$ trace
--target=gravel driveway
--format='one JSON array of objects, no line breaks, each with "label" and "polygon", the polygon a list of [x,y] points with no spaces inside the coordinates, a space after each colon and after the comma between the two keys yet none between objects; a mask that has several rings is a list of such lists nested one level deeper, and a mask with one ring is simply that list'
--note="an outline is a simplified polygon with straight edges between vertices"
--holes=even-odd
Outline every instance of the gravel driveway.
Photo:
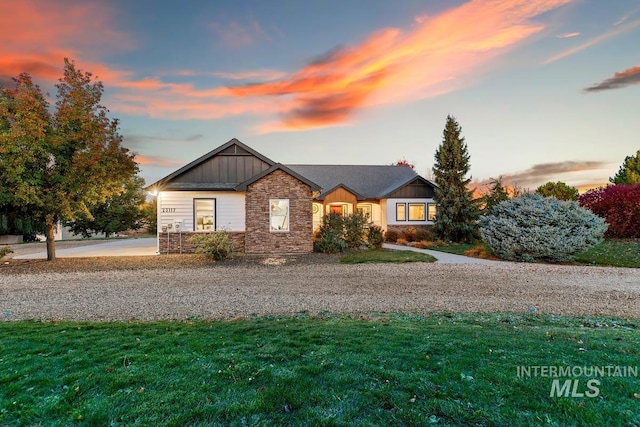
[{"label": "gravel driveway", "polygon": [[537,313],[551,313],[567,315],[601,315],[640,319],[640,270],[632,269],[530,264],[498,263],[494,265],[458,265],[425,263],[348,265],[336,264],[336,258],[315,258],[311,255],[299,260],[288,258],[249,259],[239,262],[213,264],[188,257],[140,257],[140,263],[112,257],[107,268],[97,258],[80,265],[83,260],[58,260],[51,267],[45,263],[28,265],[29,269],[0,268],[0,315],[7,319],[74,320],[116,321],[202,318],[207,319],[227,319],[257,315],[284,315],[306,312],[312,315],[324,312],[355,314],[378,312],[400,312],[422,314],[433,312],[506,312],[527,313],[535,306]]}]

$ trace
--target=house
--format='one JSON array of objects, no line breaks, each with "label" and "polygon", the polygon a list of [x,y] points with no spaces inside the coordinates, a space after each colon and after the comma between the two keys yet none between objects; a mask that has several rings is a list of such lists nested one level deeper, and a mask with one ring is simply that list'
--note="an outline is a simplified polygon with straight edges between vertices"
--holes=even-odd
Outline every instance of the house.
[{"label": "house", "polygon": [[158,252],[164,253],[193,252],[194,248],[189,239],[193,234],[223,229],[228,230],[237,250],[248,254],[312,252],[313,248],[312,234],[321,223],[323,215],[333,213],[345,215],[357,212],[364,214],[372,224],[380,225],[384,230],[400,230],[411,227],[422,228],[431,226],[435,218],[434,184],[418,175],[409,166],[319,165],[284,165],[273,161],[234,138],[228,142],[170,174],[146,188],[158,193]]}]

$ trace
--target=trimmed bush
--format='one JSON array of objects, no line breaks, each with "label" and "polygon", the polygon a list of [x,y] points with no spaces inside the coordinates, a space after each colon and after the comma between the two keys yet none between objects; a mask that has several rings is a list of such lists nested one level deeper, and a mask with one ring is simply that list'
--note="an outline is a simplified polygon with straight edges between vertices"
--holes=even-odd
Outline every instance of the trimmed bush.
[{"label": "trimmed bush", "polygon": [[203,254],[208,257],[217,261],[222,261],[233,256],[234,254],[234,246],[229,234],[226,230],[219,230],[211,233],[196,234],[189,239],[190,243],[197,244],[196,253]]},{"label": "trimmed bush", "polygon": [[383,233],[381,227],[376,225],[370,225],[367,234],[367,241],[369,248],[373,249],[377,248],[381,248],[384,241]]},{"label": "trimmed bush", "polygon": [[386,242],[395,243],[400,237],[399,233],[397,231],[393,230],[387,230],[384,235],[384,238]]},{"label": "trimmed bush", "polygon": [[2,247],[4,248],[0,248],[0,259],[11,253],[13,253],[13,250],[9,247]]},{"label": "trimmed bush", "polygon": [[552,197],[545,198],[537,194],[524,194],[524,195],[505,201],[495,206],[490,216],[480,218],[480,231],[485,242],[498,257],[506,260],[530,262],[543,261],[555,262],[568,260],[592,246],[602,241],[607,226],[603,219],[583,208],[575,201],[560,201]]},{"label": "trimmed bush", "polygon": [[432,232],[428,230],[424,229],[417,229],[415,233],[415,240],[413,240],[417,242],[422,241],[432,241],[434,240],[434,236]]},{"label": "trimmed bush", "polygon": [[416,229],[412,227],[411,228],[405,229],[401,231],[401,233],[400,238],[401,238],[409,242],[417,241],[416,240]]},{"label": "trimmed bush", "polygon": [[329,253],[335,253],[342,252],[348,248],[347,244],[344,238],[344,218],[340,215],[331,213],[324,216],[320,227],[315,236],[314,249],[316,252]]},{"label": "trimmed bush", "polygon": [[344,227],[344,239],[349,248],[358,248],[365,244],[365,237],[367,220],[366,220],[365,216],[358,213],[356,213],[343,217]]},{"label": "trimmed bush", "polygon": [[605,219],[609,226],[606,235],[608,237],[623,238],[640,238],[640,184],[630,185],[619,184],[591,190],[579,197],[579,201],[580,205],[590,210],[597,215]]}]

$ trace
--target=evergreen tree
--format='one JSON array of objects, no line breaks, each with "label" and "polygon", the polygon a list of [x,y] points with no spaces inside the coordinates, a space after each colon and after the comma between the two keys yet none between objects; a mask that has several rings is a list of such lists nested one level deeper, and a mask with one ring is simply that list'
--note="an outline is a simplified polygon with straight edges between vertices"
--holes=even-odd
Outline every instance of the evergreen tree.
[{"label": "evergreen tree", "polygon": [[438,205],[434,230],[440,239],[456,242],[468,242],[472,241],[477,226],[476,222],[479,217],[479,210],[471,192],[467,187],[471,180],[467,175],[470,168],[469,161],[470,157],[464,139],[461,135],[461,129],[454,117],[448,116],[441,144],[435,154],[435,163],[433,169],[434,176],[437,187],[435,191],[435,200]]},{"label": "evergreen tree", "polygon": [[494,207],[500,203],[504,201],[509,200],[509,194],[504,186],[502,176],[497,179],[491,178],[491,182],[490,186],[489,191],[480,198],[480,202],[482,205],[482,215],[490,215]]},{"label": "evergreen tree", "polygon": [[636,184],[640,182],[640,150],[638,150],[635,156],[627,156],[615,176],[609,179],[611,183],[618,184],[625,184],[632,185]]},{"label": "evergreen tree", "polygon": [[563,182],[552,182],[550,181],[538,187],[534,192],[544,197],[550,197],[552,196],[559,200],[568,201],[577,201],[578,197],[578,192],[577,188],[570,186]]}]

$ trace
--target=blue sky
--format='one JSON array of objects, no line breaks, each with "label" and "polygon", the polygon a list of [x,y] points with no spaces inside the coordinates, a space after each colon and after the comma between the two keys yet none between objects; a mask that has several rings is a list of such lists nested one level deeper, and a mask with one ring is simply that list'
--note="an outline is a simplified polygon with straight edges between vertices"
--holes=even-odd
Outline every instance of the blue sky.
[{"label": "blue sky", "polygon": [[138,154],[142,175],[149,184],[234,137],[281,163],[388,164],[404,158],[416,165],[417,172],[427,176],[448,114],[457,117],[471,155],[471,174],[476,181],[506,176],[508,183],[531,189],[551,179],[584,188],[606,183],[626,157],[640,149],[640,0],[490,0],[468,1],[210,1],[72,1],[0,0],[0,82],[10,85],[10,77],[28,71],[43,88],[50,88],[61,74],[64,56],[74,59],[78,67],[94,73],[106,85],[104,103],[120,121],[126,146]]}]

